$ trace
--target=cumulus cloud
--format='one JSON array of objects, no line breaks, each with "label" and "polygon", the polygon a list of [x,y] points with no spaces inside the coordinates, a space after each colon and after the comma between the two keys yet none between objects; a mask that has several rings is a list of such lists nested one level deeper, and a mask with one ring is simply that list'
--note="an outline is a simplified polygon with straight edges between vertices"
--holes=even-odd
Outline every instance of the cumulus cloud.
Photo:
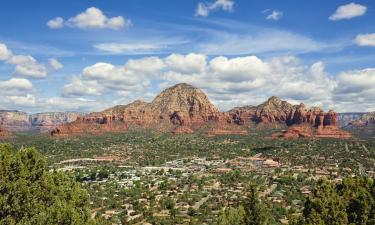
[{"label": "cumulus cloud", "polygon": [[8,49],[6,45],[2,43],[0,43],[0,60],[3,61],[7,60],[12,56],[12,52]]},{"label": "cumulus cloud", "polygon": [[29,64],[17,64],[14,72],[14,76],[26,77],[38,79],[44,78],[47,76],[47,72],[46,67],[35,62],[33,62]]},{"label": "cumulus cloud", "polygon": [[270,13],[270,14],[266,16],[267,21],[268,20],[272,20],[276,21],[280,19],[281,19],[282,15],[283,17],[283,13],[282,11],[274,10]]},{"label": "cumulus cloud", "polygon": [[47,22],[47,26],[52,29],[58,29],[63,27],[64,25],[64,19],[60,17],[55,17],[57,18],[52,19]]},{"label": "cumulus cloud", "polygon": [[124,93],[129,92],[133,94],[138,93],[136,92],[142,93],[146,87],[150,87],[150,79],[154,79],[157,78],[159,71],[165,67],[165,65],[163,61],[157,57],[147,57],[137,60],[128,60],[125,65],[117,66],[108,63],[100,62],[88,67],[84,68],[81,74],[73,79],[71,83],[67,84],[63,87],[63,96],[86,96],[99,95],[114,91],[118,93]]},{"label": "cumulus cloud", "polygon": [[66,26],[79,28],[84,29],[102,29],[109,28],[107,29],[117,30],[122,28],[131,26],[132,24],[130,20],[126,20],[124,17],[120,16],[112,17],[108,17],[99,9],[95,7],[91,7],[80,13],[75,16],[70,18],[66,21],[61,17],[57,17],[47,22],[47,26],[53,29],[57,29]]},{"label": "cumulus cloud", "polygon": [[148,97],[153,95],[152,83],[159,84],[159,91],[168,86],[183,82],[189,83],[206,91],[211,99],[223,109],[228,109],[235,106],[249,104],[258,104],[272,95],[276,95],[289,100],[300,101],[321,106],[332,106],[332,94],[336,83],[325,70],[324,62],[317,62],[311,65],[305,65],[297,58],[292,56],[278,57],[267,59],[262,59],[256,56],[247,56],[230,58],[222,56],[211,58],[201,54],[190,53],[186,55],[172,54],[164,58],[156,57],[147,57],[135,60],[130,60],[123,65],[118,66],[103,62],[97,63],[82,70],[81,74],[63,87],[63,94],[68,97],[97,96],[108,94],[112,94],[130,99],[143,98],[146,92]]},{"label": "cumulus cloud", "polygon": [[338,7],[335,13],[330,16],[329,19],[333,21],[336,21],[344,19],[350,19],[356,17],[362,16],[366,13],[367,9],[367,7],[366,6],[354,3],[350,3],[350,4],[343,5]]},{"label": "cumulus cloud", "polygon": [[63,68],[63,66],[57,59],[53,58],[52,58],[48,60],[49,66],[54,70],[59,70]]},{"label": "cumulus cloud", "polygon": [[375,47],[375,33],[370,33],[372,34],[361,34],[357,35],[355,39],[354,40],[355,43],[360,46],[370,46]]},{"label": "cumulus cloud", "polygon": [[15,65],[15,70],[13,74],[15,76],[25,77],[30,78],[34,78],[38,79],[46,77],[48,72],[46,67],[38,62],[34,57],[25,55],[15,55],[9,50],[5,44],[0,43],[0,61],[4,61],[8,64]]},{"label": "cumulus cloud", "polygon": [[370,107],[373,108],[375,103],[375,98],[374,100],[375,92],[375,68],[366,68],[368,69],[358,70],[346,71],[339,74],[337,80],[338,84],[333,93],[334,99],[344,110],[349,111],[367,111]]},{"label": "cumulus cloud", "polygon": [[226,11],[232,11],[235,3],[233,0],[215,0],[214,2],[204,3],[202,2],[198,3],[197,8],[195,14],[197,16],[207,17],[211,11],[218,10],[220,9]]},{"label": "cumulus cloud", "polygon": [[32,91],[33,87],[32,83],[29,80],[21,78],[11,78],[11,79],[3,81],[0,81],[0,87],[1,91],[0,95],[4,96],[8,95],[15,96],[23,95],[31,91]]},{"label": "cumulus cloud", "polygon": [[29,80],[22,78],[12,78],[8,80],[0,81],[0,108],[7,109],[18,109],[17,107],[23,108],[24,107],[28,107],[32,106],[35,102],[35,97],[31,94],[30,94],[33,90],[33,85]]},{"label": "cumulus cloud", "polygon": [[206,66],[202,72],[189,72],[182,73],[171,69],[163,73],[163,86],[172,85],[181,82],[187,82],[204,89],[209,95],[213,101],[223,109],[228,109],[237,105],[254,104],[258,104],[272,95],[276,95],[288,99],[296,100],[318,105],[330,102],[330,93],[334,87],[334,81],[331,80],[325,71],[323,62],[318,62],[306,68],[296,57],[277,57],[266,60],[263,60],[255,56],[250,56],[230,58],[219,56],[207,61]]},{"label": "cumulus cloud", "polygon": [[172,54],[169,56],[165,58],[165,62],[168,67],[175,71],[183,73],[197,73],[201,72],[205,69],[206,65],[206,55],[191,53],[187,55],[176,54]]}]

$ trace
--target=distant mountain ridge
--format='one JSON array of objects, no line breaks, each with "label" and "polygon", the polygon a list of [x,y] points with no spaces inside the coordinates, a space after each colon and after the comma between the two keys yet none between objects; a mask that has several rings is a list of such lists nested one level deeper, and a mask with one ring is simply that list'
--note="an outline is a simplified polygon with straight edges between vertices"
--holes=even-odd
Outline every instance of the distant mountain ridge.
[{"label": "distant mountain ridge", "polygon": [[339,137],[350,136],[337,128],[337,116],[335,112],[331,111],[326,113],[318,107],[313,107],[309,109],[302,103],[299,105],[293,105],[275,96],[271,97],[265,102],[257,106],[251,106],[237,107],[226,112],[220,112],[210,101],[207,96],[203,91],[188,84],[182,83],[166,89],[156,96],[154,100],[150,103],[140,101],[136,101],[127,105],[122,105],[113,107],[100,112],[91,113],[85,116],[79,118],[74,122],[62,125],[53,130],[51,134],[55,136],[62,136],[74,134],[114,132],[124,131],[136,127],[141,128],[152,129],[164,132],[181,133],[192,133],[198,131],[202,131],[212,134],[216,134],[235,133],[246,134],[246,130],[250,123],[274,127],[288,126],[304,124],[318,128],[316,135],[334,137],[338,135]]},{"label": "distant mountain ridge", "polygon": [[337,113],[337,115],[338,123],[339,127],[344,127],[351,123],[352,122],[361,119],[362,116],[367,113],[361,112],[349,112],[345,113]]},{"label": "distant mountain ridge", "polygon": [[37,130],[42,132],[51,130],[57,126],[62,124],[72,122],[77,119],[78,115],[79,116],[85,115],[83,113],[75,112],[51,112],[31,114],[30,115],[24,112],[13,110],[0,110],[0,127],[6,130],[11,131],[22,131]]}]

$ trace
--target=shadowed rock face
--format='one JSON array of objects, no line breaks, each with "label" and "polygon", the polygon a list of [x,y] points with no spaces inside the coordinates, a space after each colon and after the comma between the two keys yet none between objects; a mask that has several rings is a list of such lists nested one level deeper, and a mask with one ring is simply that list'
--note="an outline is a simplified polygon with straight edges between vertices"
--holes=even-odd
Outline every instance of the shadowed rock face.
[{"label": "shadowed rock face", "polygon": [[239,134],[246,134],[246,128],[250,122],[258,124],[266,124],[272,126],[289,126],[301,124],[307,124],[311,126],[320,127],[331,126],[335,127],[337,123],[336,114],[332,110],[325,114],[320,108],[316,107],[309,109],[303,104],[295,106],[277,97],[272,97],[262,104],[255,106],[238,107],[226,112],[220,112],[209,100],[205,93],[199,89],[187,84],[178,84],[163,91],[150,103],[140,101],[136,101],[130,104],[117,106],[105,110],[101,112],[91,113],[85,116],[78,118],[75,122],[60,126],[51,133],[53,135],[62,135],[92,133],[123,131],[133,127],[148,128],[155,129],[160,131],[176,133],[191,133],[197,130],[207,128],[209,134],[226,134],[230,133]]},{"label": "shadowed rock face", "polygon": [[29,118],[32,127],[42,132],[46,132],[50,131],[58,126],[63,124],[68,123],[75,121],[78,117],[83,115],[82,113],[74,112],[52,112],[48,113],[39,113],[30,115]]},{"label": "shadowed rock face", "polygon": [[375,124],[375,112],[370,112],[365,114],[361,117],[361,121],[365,122],[367,125],[370,124]]},{"label": "shadowed rock face", "polygon": [[360,120],[365,113],[359,112],[356,112],[352,113],[339,113],[337,114],[338,126],[340,127],[344,127],[348,125],[352,122],[355,121]]},{"label": "shadowed rock face", "polygon": [[369,125],[374,125],[375,123],[375,112],[370,112],[368,113],[363,113],[359,119],[353,120],[348,123],[345,127],[346,128],[364,127],[365,127]]}]

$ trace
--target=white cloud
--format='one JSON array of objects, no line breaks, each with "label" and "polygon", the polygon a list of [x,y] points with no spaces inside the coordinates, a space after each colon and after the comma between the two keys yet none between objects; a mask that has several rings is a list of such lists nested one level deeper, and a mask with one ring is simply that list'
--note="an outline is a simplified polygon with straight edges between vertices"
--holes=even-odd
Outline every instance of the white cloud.
[{"label": "white cloud", "polygon": [[107,20],[107,24],[108,28],[115,30],[119,29],[125,26],[132,26],[131,21],[125,21],[125,20],[122,16],[118,16],[116,17],[110,18]]},{"label": "white cloud", "polygon": [[83,72],[83,76],[93,79],[104,79],[108,78],[109,79],[114,76],[114,72],[115,66],[113,65],[112,64],[99,62],[91,66],[84,68]]},{"label": "white cloud", "polygon": [[104,102],[102,101],[83,98],[72,98],[58,97],[54,97],[52,98],[47,98],[49,99],[44,98],[38,99],[37,103],[38,107],[40,105],[44,111],[49,112],[75,111],[88,112],[103,110],[105,108],[111,107],[111,105],[108,105],[108,102]]},{"label": "white cloud", "polygon": [[338,84],[333,93],[334,99],[341,108],[346,111],[366,111],[370,108],[373,108],[375,103],[375,68],[369,68],[361,70],[346,71],[339,74],[337,80]]},{"label": "white cloud", "polygon": [[11,95],[16,96],[23,95],[31,91],[32,91],[33,87],[32,83],[29,80],[21,78],[11,78],[11,79],[3,81],[0,81],[0,88],[1,90],[0,95],[2,96]]},{"label": "white cloud", "polygon": [[204,3],[198,3],[195,15],[197,16],[201,16],[204,17],[208,16],[209,12],[208,8],[207,7]]},{"label": "white cloud", "polygon": [[45,67],[36,63],[32,63],[30,64],[22,64],[16,65],[16,67],[14,73],[15,76],[26,77],[39,79],[44,78],[47,76],[47,72]]},{"label": "white cloud", "polygon": [[201,3],[203,2],[198,3],[197,8],[195,14],[196,16],[200,16],[204,17],[208,16],[210,12],[216,10],[220,9],[226,11],[232,11],[235,3],[234,0],[215,0],[214,2],[206,3]]},{"label": "white cloud", "polygon": [[[223,81],[238,82],[251,82],[252,85],[257,85],[264,81],[263,80],[262,75],[269,73],[270,69],[269,65],[261,60],[255,56],[239,57],[230,59],[220,56],[222,57],[216,57],[212,59],[209,63],[209,73]],[[248,86],[250,83],[247,83]]]},{"label": "white cloud", "polygon": [[63,96],[67,97],[76,96],[81,96],[85,95],[90,96],[98,96],[103,94],[104,87],[103,87],[95,80],[89,81],[91,80],[83,80],[77,77],[72,80],[72,82],[64,86],[62,92],[63,92]]},{"label": "white cloud", "polygon": [[63,96],[87,96],[100,95],[111,92],[115,92],[123,94],[128,92],[132,94],[143,93],[144,89],[150,86],[150,79],[155,79],[159,76],[159,71],[163,69],[165,65],[163,61],[157,57],[145,57],[145,58],[134,60],[128,60],[125,65],[120,66],[116,66],[108,63],[100,62],[88,67],[84,68],[81,74],[73,79],[72,83],[66,84],[63,88]]},{"label": "white cloud", "polygon": [[0,43],[0,60],[4,61],[9,64],[15,65],[15,70],[13,74],[14,76],[18,76],[32,78],[36,78],[38,79],[46,77],[48,72],[45,66],[39,63],[36,59],[31,56],[21,55],[15,55],[9,50],[5,44]]},{"label": "white cloud", "polygon": [[[164,57],[145,57],[137,59],[129,59],[124,65],[114,65],[109,63],[99,62],[83,69],[79,75],[73,77],[62,89],[62,97],[45,98],[32,96],[33,88],[31,82],[21,78],[14,78],[0,83],[0,87],[3,91],[0,106],[7,107],[23,108],[35,111],[78,110],[88,111],[99,110],[118,104],[124,104],[136,99],[150,100],[163,88],[182,82],[189,83],[204,90],[212,101],[224,111],[235,106],[260,104],[273,94],[294,103],[303,102],[311,106],[315,105],[320,106],[327,110],[331,108],[340,111],[366,111],[373,108],[375,91],[375,69],[369,69],[344,72],[335,77],[326,72],[324,63],[319,61],[308,65],[304,63],[296,57],[292,56],[276,57],[263,59],[253,55],[237,57],[228,57],[220,56],[211,58],[202,54],[191,53],[186,55],[174,54]],[[12,57],[12,63],[24,63],[33,60],[25,56]],[[155,91],[155,86],[160,88]]]},{"label": "white cloud", "polygon": [[104,52],[107,52],[113,54],[123,54],[125,53],[130,54],[139,53],[137,54],[144,53],[142,54],[147,53],[162,49],[164,47],[157,44],[147,43],[142,43],[144,44],[138,43],[129,44],[121,43],[101,43],[99,44],[95,44],[94,47],[95,48]]},{"label": "white cloud", "polygon": [[32,56],[16,55],[17,56],[12,56],[8,61],[9,64],[13,64],[16,65],[14,73],[15,76],[27,77],[32,78],[37,78],[37,79],[41,78],[45,78],[47,75],[47,70],[44,65],[39,64],[36,59],[35,60]]},{"label": "white cloud", "polygon": [[308,37],[290,32],[271,29],[267,29],[263,30],[258,30],[250,33],[236,34],[225,32],[216,32],[212,34],[212,40],[198,44],[196,52],[201,52],[210,55],[229,55],[252,54],[275,52],[287,54],[295,54],[299,53],[320,51],[328,49],[336,49],[341,46],[341,42],[331,43],[325,43],[316,41]]},{"label": "white cloud", "polygon": [[71,27],[75,27],[83,29],[104,29],[106,28],[116,30],[126,27],[128,27],[132,25],[131,21],[125,19],[121,16],[113,17],[109,18],[105,15],[103,13],[100,9],[93,7],[89,7],[84,12],[80,13],[74,17],[70,18],[64,23],[64,19],[60,17],[51,20],[46,24],[51,28],[61,28],[65,25]]},{"label": "white cloud", "polygon": [[189,83],[205,90],[211,99],[223,109],[246,104],[258,104],[274,94],[293,101],[303,101],[309,104],[332,106],[332,92],[336,84],[325,71],[324,65],[321,61],[308,66],[304,65],[294,56],[272,58],[267,60],[263,60],[255,56],[249,56],[229,58],[223,56],[215,57],[209,60],[205,55],[191,53],[186,55],[172,54],[164,58],[154,57],[147,57],[135,60],[129,60],[124,66],[117,66],[107,63],[97,63],[91,66],[84,68],[80,76],[74,78],[71,83],[64,86],[63,91],[64,96],[101,96],[109,93],[130,99],[142,99],[145,93],[150,93],[152,82],[160,83],[160,88],[183,82]]},{"label": "white cloud", "polygon": [[12,56],[12,52],[8,49],[6,45],[2,43],[0,43],[0,60],[2,61],[7,60]]},{"label": "white cloud", "polygon": [[58,29],[63,27],[64,25],[64,19],[60,17],[55,17],[57,18],[52,19],[47,22],[47,26],[52,29]]},{"label": "white cloud", "polygon": [[25,95],[27,96],[7,96],[4,100],[10,104],[18,106],[26,107],[33,106],[35,104],[36,100],[35,96],[34,96],[30,94]]},{"label": "white cloud", "polygon": [[197,54],[191,53],[187,55],[173,54],[172,54],[166,58],[165,57],[165,62],[168,67],[175,71],[183,73],[197,73],[201,72],[205,69],[206,65],[206,56],[201,54]]},{"label": "white cloud", "polygon": [[375,47],[375,33],[370,33],[372,34],[361,34],[357,35],[354,41],[357,45],[362,46],[370,46]]},{"label": "white cloud", "polygon": [[329,17],[329,19],[335,21],[345,19],[350,19],[356,17],[363,16],[366,12],[367,11],[367,7],[366,6],[354,3],[350,3],[350,4],[343,5],[338,7],[335,13]]},{"label": "white cloud", "polygon": [[268,20],[272,20],[276,21],[280,19],[283,15],[283,12],[277,10],[273,10],[269,15],[267,15],[266,19]]},{"label": "white cloud", "polygon": [[54,70],[59,70],[63,68],[63,66],[57,59],[53,58],[52,58],[48,60],[49,66]]}]

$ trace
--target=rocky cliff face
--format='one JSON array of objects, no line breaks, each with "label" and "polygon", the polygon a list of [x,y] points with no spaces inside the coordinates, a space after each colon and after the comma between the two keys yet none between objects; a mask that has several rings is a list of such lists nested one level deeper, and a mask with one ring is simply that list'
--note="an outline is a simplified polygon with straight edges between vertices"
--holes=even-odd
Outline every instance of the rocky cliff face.
[{"label": "rocky cliff face", "polygon": [[344,127],[349,129],[357,127],[364,127],[368,126],[375,125],[375,112],[371,112],[367,113],[363,113],[360,118],[357,119],[349,122],[349,123]]},{"label": "rocky cliff face", "polygon": [[169,121],[173,124],[178,125],[200,126],[204,125],[207,121],[218,121],[222,115],[219,111],[209,100],[205,93],[199,89],[187,84],[179,84],[167,89],[162,92],[152,101],[151,106],[152,111],[158,114],[160,119]]},{"label": "rocky cliff face", "polygon": [[31,125],[29,121],[29,117],[27,113],[18,111],[6,111],[2,110],[4,111],[0,111],[0,126],[4,129],[10,131],[24,131],[29,130],[31,129]]},{"label": "rocky cliff face", "polygon": [[293,105],[277,97],[273,96],[263,103],[257,106],[252,106],[238,107],[233,109],[228,112],[233,121],[238,124],[245,124],[249,122],[254,122],[260,124],[264,123],[269,124],[273,126],[284,125],[290,126],[298,124],[302,124],[306,123],[316,127],[321,126],[326,126],[330,125],[337,126],[337,117],[335,112],[331,111],[325,113],[318,107],[313,107],[309,109],[302,103],[299,105]]},{"label": "rocky cliff face", "polygon": [[359,119],[352,121],[342,128],[344,129],[351,132],[352,133],[356,136],[363,138],[369,138],[374,139],[375,137],[375,112],[370,112],[368,113],[364,113]]},{"label": "rocky cliff face", "polygon": [[70,133],[85,133],[86,129],[94,124],[98,127],[102,127],[104,131],[118,131],[125,130],[132,127],[137,126],[144,128],[153,128],[162,131],[170,131],[174,133],[192,133],[194,129],[199,129],[205,126],[209,123],[215,124],[221,121],[229,120],[229,116],[225,113],[221,113],[209,100],[203,91],[185,83],[173,86],[167,89],[162,92],[150,103],[140,101],[136,101],[130,104],[122,106],[116,106],[100,112],[90,114],[82,118],[78,118],[76,122],[61,126],[52,132],[53,135],[66,135]]},{"label": "rocky cliff face", "polygon": [[326,127],[337,127],[337,116],[335,112],[331,111],[324,113],[320,108],[314,107],[309,109],[303,104],[295,106],[277,97],[272,97],[262,104],[255,106],[238,107],[226,112],[220,112],[209,100],[205,93],[198,89],[188,84],[178,84],[163,91],[150,103],[140,101],[136,101],[130,104],[122,106],[118,106],[99,112],[89,114],[83,117],[79,117],[75,122],[60,126],[52,131],[51,135],[62,136],[73,134],[95,133],[106,132],[110,131],[114,132],[127,130],[133,127],[150,128],[162,131],[176,133],[191,133],[204,128],[209,135],[234,133],[235,134],[246,134],[246,127],[251,123],[255,123],[259,125],[264,124],[268,126],[287,126],[307,124],[310,126],[320,130],[320,134],[323,135]]},{"label": "rocky cliff face", "polygon": [[344,127],[351,123],[351,122],[356,121],[361,119],[361,117],[366,113],[357,112],[359,113],[339,113],[337,114],[338,126],[340,127]]},{"label": "rocky cliff face", "polygon": [[49,131],[59,125],[75,121],[78,117],[84,114],[74,112],[40,113],[29,115],[27,113],[18,111],[8,111],[2,110],[4,111],[0,111],[0,125],[3,129],[11,131],[26,131],[30,130]]},{"label": "rocky cliff face", "polygon": [[293,105],[274,96],[258,106],[250,106],[235,108],[229,111],[230,116],[235,124],[236,123],[242,125],[250,122],[254,122],[259,125],[266,125],[274,127],[285,126],[290,127],[284,132],[275,134],[274,137],[294,138],[305,137],[305,138],[314,137],[349,138],[350,134],[337,128],[338,127],[337,114],[333,111],[323,112],[323,110],[318,107],[313,107],[309,109],[302,103],[299,105]]},{"label": "rocky cliff face", "polygon": [[78,117],[83,115],[82,113],[74,112],[50,112],[48,113],[41,113],[33,114],[29,116],[29,120],[32,127],[37,129],[42,132],[46,132],[51,130],[55,128],[57,126],[75,121]]},{"label": "rocky cliff face", "polygon": [[360,120],[364,122],[365,123],[367,124],[365,125],[374,124],[375,124],[375,112],[368,112],[370,113],[365,113],[361,118]]}]

